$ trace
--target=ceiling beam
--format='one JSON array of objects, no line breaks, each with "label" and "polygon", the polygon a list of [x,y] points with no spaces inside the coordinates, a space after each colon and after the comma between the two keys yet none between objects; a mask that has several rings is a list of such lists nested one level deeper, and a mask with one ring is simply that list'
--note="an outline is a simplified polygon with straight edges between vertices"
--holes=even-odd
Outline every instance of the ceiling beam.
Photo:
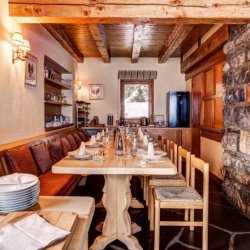
[{"label": "ceiling beam", "polygon": [[131,62],[133,63],[137,63],[140,55],[141,47],[143,38],[144,26],[145,25],[135,25],[134,29],[133,42],[132,55]]},{"label": "ceiling beam", "polygon": [[176,24],[172,32],[166,41],[163,49],[161,52],[159,57],[158,60],[159,63],[165,63],[166,61],[175,51],[182,43],[187,36],[193,28],[195,26],[191,25],[190,25]]},{"label": "ceiling beam", "polygon": [[229,37],[228,25],[224,25],[218,30],[209,38],[202,44],[198,48],[198,49],[193,52],[186,60],[181,63],[181,69],[182,73],[186,73],[192,69],[192,67],[193,67],[204,60],[217,51],[222,48],[223,45],[228,41]]},{"label": "ceiling beam", "polygon": [[9,0],[9,10],[10,16],[20,23],[132,23],[136,24],[149,23],[163,24],[174,23],[190,24],[213,23],[246,23],[250,21],[250,5],[249,1],[243,0],[158,0],[142,0],[138,1],[130,0],[59,0]]},{"label": "ceiling beam", "polygon": [[61,25],[55,24],[43,24],[43,26],[61,45],[77,62],[82,63],[83,61],[83,56],[76,47],[69,37],[60,26]]},{"label": "ceiling beam", "polygon": [[89,27],[90,31],[95,42],[100,53],[102,57],[104,62],[106,63],[110,63],[110,54],[106,39],[105,33],[104,30],[103,25],[99,24],[90,24]]}]

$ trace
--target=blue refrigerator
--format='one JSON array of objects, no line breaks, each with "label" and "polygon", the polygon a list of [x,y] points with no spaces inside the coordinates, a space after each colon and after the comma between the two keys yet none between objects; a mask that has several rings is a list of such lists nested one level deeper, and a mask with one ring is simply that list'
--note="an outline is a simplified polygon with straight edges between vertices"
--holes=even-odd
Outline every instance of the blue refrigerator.
[{"label": "blue refrigerator", "polygon": [[168,92],[167,95],[167,118],[168,126],[171,127],[189,127],[190,119],[190,96],[189,92]]}]

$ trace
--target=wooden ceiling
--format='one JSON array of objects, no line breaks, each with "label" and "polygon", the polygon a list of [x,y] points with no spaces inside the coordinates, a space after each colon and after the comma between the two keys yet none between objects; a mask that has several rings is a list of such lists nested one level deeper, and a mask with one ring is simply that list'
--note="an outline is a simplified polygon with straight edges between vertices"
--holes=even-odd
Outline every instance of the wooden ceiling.
[{"label": "wooden ceiling", "polygon": [[[113,57],[130,57],[133,63],[137,63],[140,57],[158,57],[158,62],[163,63],[170,57],[178,57],[183,55],[197,40],[199,45],[200,38],[216,23],[245,23],[250,21],[250,5],[248,1],[242,0],[220,0],[196,0],[198,1],[189,0],[96,0],[9,0],[9,10],[10,16],[20,23],[41,23],[51,34],[78,62],[82,62],[84,57],[101,57],[105,63],[109,63]],[[222,37],[221,41],[225,42],[227,31],[225,27],[225,32],[216,34]],[[206,53],[211,52],[211,45],[201,46]],[[186,62],[181,63],[186,67],[192,64],[186,58]]]},{"label": "wooden ceiling", "polygon": [[[105,62],[110,62],[110,60],[105,60],[106,57],[132,57],[133,51],[133,47],[136,34],[136,30],[140,25],[140,49],[138,52],[138,59],[132,62],[137,62],[140,57],[159,57],[164,50],[166,45],[166,42],[173,32],[176,25],[163,25],[147,24],[143,25],[125,24],[60,24],[54,25],[55,29],[61,30],[74,46],[78,52],[80,54],[84,57],[102,57]],[[189,27],[191,28],[183,40],[174,50],[169,57],[180,57],[196,42],[200,40],[200,38],[214,25],[208,24],[200,24]],[[94,28],[98,34],[98,28],[103,37],[103,42],[105,46],[108,54],[105,58],[102,54],[102,52],[98,46],[96,35],[94,35]],[[55,34],[51,32],[50,25],[44,24],[43,26],[56,38]],[[58,40],[62,44],[62,40]]]}]

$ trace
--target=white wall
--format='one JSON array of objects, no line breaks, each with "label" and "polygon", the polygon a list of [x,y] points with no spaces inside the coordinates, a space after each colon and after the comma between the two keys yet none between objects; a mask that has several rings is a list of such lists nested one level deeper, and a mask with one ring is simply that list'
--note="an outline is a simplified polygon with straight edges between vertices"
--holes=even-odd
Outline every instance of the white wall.
[{"label": "white wall", "polygon": [[[98,115],[101,123],[107,123],[107,114],[113,114],[115,118],[120,115],[119,106],[119,89],[118,70],[157,70],[158,75],[156,80],[154,82],[154,115],[164,115],[166,120],[166,93],[169,91],[173,91],[177,90],[182,91],[186,90],[184,75],[180,73],[180,58],[172,58],[163,64],[158,64],[158,58],[140,58],[138,64],[132,64],[130,58],[112,58],[111,63],[106,65],[100,58],[85,58],[83,64],[78,64],[78,79],[84,81],[84,87],[76,93],[79,100],[91,101],[91,110],[90,119],[95,115]],[[104,86],[104,100],[89,100],[88,83],[102,83]]]},{"label": "white wall", "polygon": [[[0,2],[0,63],[1,61],[0,71],[0,144],[2,144],[42,134],[44,133],[44,85],[43,80],[44,66],[44,55],[47,55],[67,69],[73,72],[75,63],[69,54],[39,25],[31,24],[23,25],[19,25],[8,16],[8,0],[4,0]],[[12,65],[12,54],[11,37],[14,32],[20,32],[23,34],[24,38],[29,40],[31,48],[30,53],[38,58],[37,82],[37,86],[35,87],[24,85],[24,72],[25,62],[17,61]]]}]

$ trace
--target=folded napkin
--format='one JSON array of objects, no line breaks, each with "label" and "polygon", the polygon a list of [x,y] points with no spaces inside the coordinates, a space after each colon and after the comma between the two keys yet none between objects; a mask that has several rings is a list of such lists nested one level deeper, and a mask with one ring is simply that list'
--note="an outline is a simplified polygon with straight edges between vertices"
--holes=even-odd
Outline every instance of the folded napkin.
[{"label": "folded napkin", "polygon": [[14,173],[14,174],[7,175],[2,177],[0,177],[0,185],[12,185],[23,184],[33,182],[38,180],[37,176],[29,174],[18,173]]},{"label": "folded napkin", "polygon": [[37,214],[32,215],[27,217],[13,224],[10,224],[0,229],[0,249],[9,250],[17,249],[20,250],[35,250],[44,248],[58,240],[63,238],[67,236],[70,232],[61,229],[50,224]]},{"label": "folded napkin", "polygon": [[101,133],[99,131],[96,135],[96,140],[100,140],[101,138]]},{"label": "folded napkin", "polygon": [[152,142],[149,142],[148,145],[148,155],[149,157],[153,157],[154,155],[154,147]]},{"label": "folded napkin", "polygon": [[140,127],[138,130],[138,136],[140,141],[144,140],[143,139],[143,133]]},{"label": "folded napkin", "polygon": [[92,145],[96,143],[96,139],[94,135],[92,135],[90,141],[90,143],[88,144]]},{"label": "folded napkin", "polygon": [[105,133],[104,128],[101,133],[102,138],[104,135],[105,137]]},{"label": "folded napkin", "polygon": [[144,135],[143,138],[143,146],[148,146],[148,140],[147,135]]},{"label": "folded napkin", "polygon": [[110,133],[109,132],[109,129],[107,127],[106,129],[106,134]]},{"label": "folded napkin", "polygon": [[85,144],[84,142],[81,142],[81,144],[79,148],[79,155],[84,155],[86,153]]}]

